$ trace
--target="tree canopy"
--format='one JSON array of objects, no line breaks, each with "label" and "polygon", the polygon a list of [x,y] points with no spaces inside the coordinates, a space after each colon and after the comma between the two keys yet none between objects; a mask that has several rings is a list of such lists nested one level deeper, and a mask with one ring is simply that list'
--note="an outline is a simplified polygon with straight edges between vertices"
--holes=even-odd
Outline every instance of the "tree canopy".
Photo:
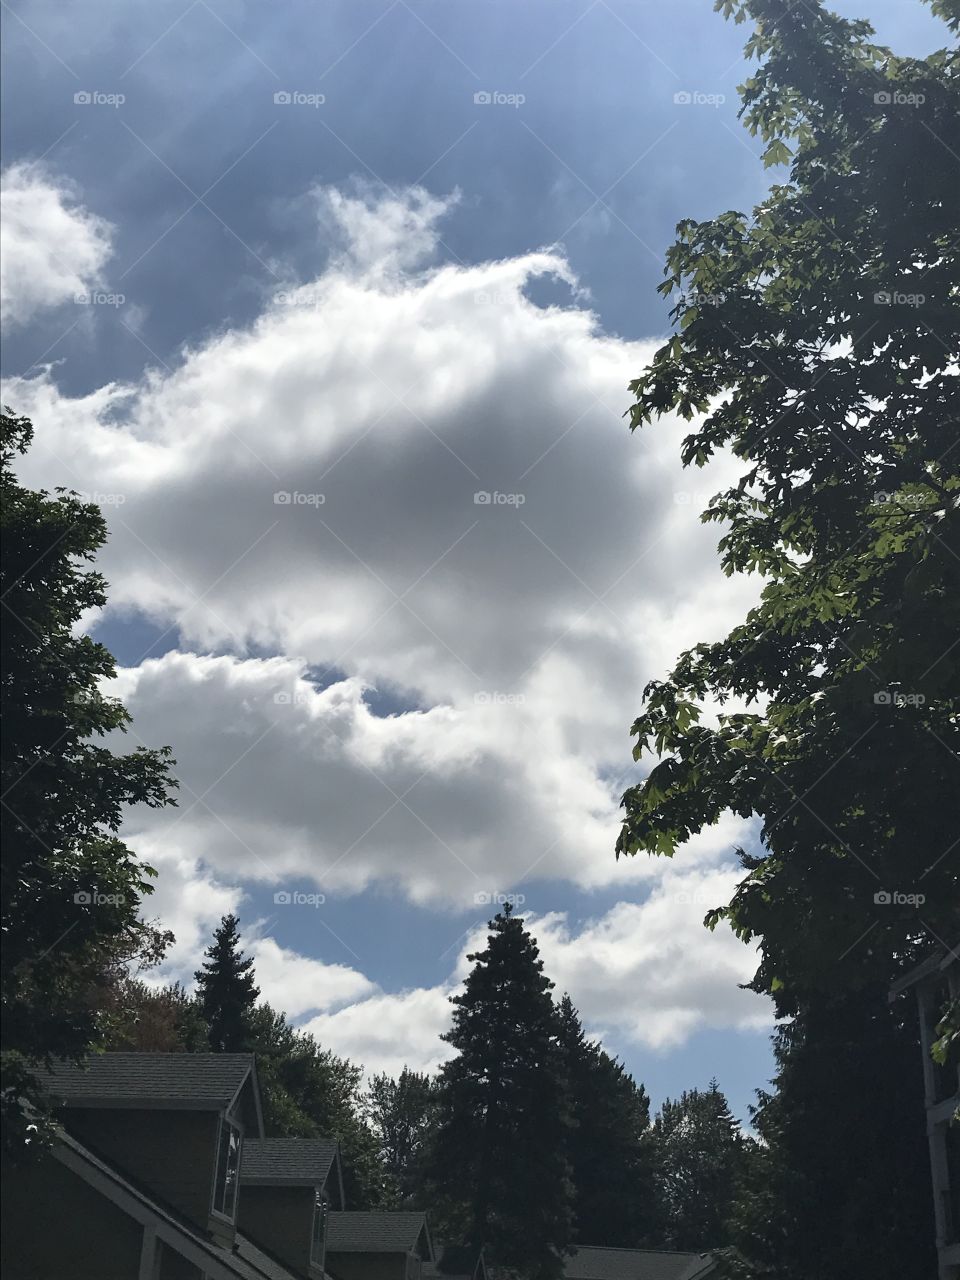
[{"label": "tree canopy", "polygon": [[117,963],[158,960],[170,937],[141,919],[154,873],[118,836],[122,811],[131,804],[163,805],[173,803],[169,751],[139,747],[121,754],[101,739],[125,731],[130,719],[120,702],[101,695],[100,683],[115,674],[114,659],[105,647],[75,629],[84,614],[106,602],[103,578],[88,567],[107,536],[101,510],[61,488],[52,495],[20,486],[12,465],[29,446],[34,431],[28,419],[3,413],[0,443],[2,649],[2,776],[0,906],[4,942],[0,972],[3,1011],[4,1139],[14,1149],[22,1148],[23,1100],[41,1104],[34,1070],[52,1057],[78,1057],[98,1043],[102,1030],[100,1011]]},{"label": "tree canopy", "polygon": [[[924,59],[901,57],[872,43],[869,23],[839,18],[818,2],[718,0],[717,9],[755,26],[746,48],[761,64],[742,88],[742,116],[785,175],[756,210],[680,222],[661,290],[676,297],[676,332],[632,386],[634,429],[672,411],[696,423],[680,447],[684,464],[701,466],[724,450],[742,463],[739,481],[713,498],[702,519],[720,523],[723,571],[761,576],[761,600],[726,638],[684,652],[668,679],[651,682],[634,729],[637,756],[657,758],[644,781],[628,789],[618,852],[670,854],[727,810],[761,819],[760,850],[741,853],[746,874],[730,902],[707,918],[726,918],[744,940],[758,939],[762,958],[753,985],[791,1013],[807,993],[886,980],[935,939],[955,936],[960,898],[958,754],[960,750],[960,472],[958,372],[960,225],[952,148],[960,134],[957,52],[944,49]],[[956,29],[957,5],[943,2],[935,8]]]}]

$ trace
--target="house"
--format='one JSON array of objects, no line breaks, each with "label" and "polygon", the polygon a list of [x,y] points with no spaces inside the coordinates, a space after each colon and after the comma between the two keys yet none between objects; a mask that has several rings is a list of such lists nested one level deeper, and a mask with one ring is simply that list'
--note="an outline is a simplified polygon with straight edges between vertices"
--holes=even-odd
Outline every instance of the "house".
[{"label": "house", "polygon": [[960,999],[960,949],[941,947],[897,982],[890,990],[891,1003],[910,989],[914,992],[918,1007],[921,1049],[923,1062],[926,1119],[933,1189],[939,1280],[960,1280],[960,1118],[960,1055],[954,1054],[954,1060],[941,1067],[930,1057],[936,1026],[948,1001]]},{"label": "house", "polygon": [[423,1263],[422,1270],[423,1280],[488,1280],[488,1272],[483,1251],[478,1252],[470,1246],[457,1246],[434,1240],[433,1245],[435,1261]]},{"label": "house", "polygon": [[436,1262],[425,1212],[331,1212],[328,1217],[326,1261],[327,1269],[338,1280],[422,1280],[425,1265],[432,1266]]},{"label": "house", "polygon": [[565,1260],[564,1273],[565,1280],[700,1280],[704,1280],[715,1271],[717,1264],[708,1253],[678,1252],[593,1246],[581,1246]]},{"label": "house", "polygon": [[311,1280],[323,1280],[328,1213],[344,1209],[344,1197],[339,1145],[336,1141],[323,1139],[267,1138],[248,1140],[245,1145],[240,1180],[239,1223],[242,1231],[265,1245],[283,1262]]},{"label": "house", "polygon": [[[323,1269],[287,1267],[268,1245],[237,1228],[244,1143],[263,1140],[262,1114],[253,1055],[243,1054],[112,1053],[91,1057],[83,1067],[62,1063],[49,1072],[47,1091],[59,1105],[60,1125],[52,1147],[33,1163],[6,1170],[3,1210],[2,1270],[5,1280],[323,1280]],[[339,1162],[329,1152],[320,1188],[338,1190]],[[305,1217],[306,1232],[313,1230],[313,1200]]]}]

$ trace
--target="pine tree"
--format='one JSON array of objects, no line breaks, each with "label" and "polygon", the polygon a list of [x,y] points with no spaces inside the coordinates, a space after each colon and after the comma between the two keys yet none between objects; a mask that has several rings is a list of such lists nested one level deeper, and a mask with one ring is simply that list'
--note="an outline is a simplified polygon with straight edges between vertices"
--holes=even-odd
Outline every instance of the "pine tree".
[{"label": "pine tree", "polygon": [[238,918],[229,913],[222,918],[220,926],[216,929],[213,943],[207,948],[202,968],[195,973],[201,1010],[208,1025],[210,1045],[216,1052],[233,1052],[248,1051],[251,1047],[249,1020],[259,994],[255,982],[252,959],[245,958],[239,949]]},{"label": "pine tree", "polygon": [[[456,1056],[442,1067],[438,1125],[431,1168],[436,1187],[450,1199],[451,1188],[465,1189],[461,1221],[472,1246],[485,1248],[493,1264],[537,1280],[556,1280],[572,1238],[573,1191],[566,1151],[571,1126],[556,1012],[535,941],[508,907],[491,922],[486,950],[467,956],[474,963],[461,994],[454,997],[453,1029],[443,1037],[456,1049]],[[457,1221],[457,1206],[448,1206],[448,1221]]]},{"label": "pine tree", "polygon": [[585,1036],[577,1010],[566,994],[559,1005],[560,1043],[564,1057],[574,1125],[567,1142],[576,1193],[576,1241],[583,1243],[634,1248],[648,1240],[654,1228],[654,1194],[649,1146],[645,1141],[649,1126],[649,1098],[618,1061]]},{"label": "pine tree", "polygon": [[685,1090],[678,1101],[666,1099],[654,1122],[652,1136],[656,1176],[660,1194],[662,1240],[671,1248],[683,1250],[713,1249],[729,1243],[729,1221],[737,1192],[746,1170],[748,1155],[746,1141],[716,1080],[711,1080],[708,1090]]}]

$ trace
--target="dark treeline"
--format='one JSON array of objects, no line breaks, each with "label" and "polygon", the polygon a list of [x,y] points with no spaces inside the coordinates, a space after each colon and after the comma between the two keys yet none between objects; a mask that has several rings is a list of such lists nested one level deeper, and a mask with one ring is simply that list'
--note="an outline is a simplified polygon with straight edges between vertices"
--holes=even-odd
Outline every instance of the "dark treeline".
[{"label": "dark treeline", "polygon": [[526,1275],[558,1275],[564,1250],[577,1243],[700,1250],[727,1242],[740,1188],[746,1188],[759,1144],[743,1134],[716,1082],[667,1101],[652,1119],[649,1096],[618,1061],[587,1035],[569,995],[556,1000],[532,936],[508,908],[491,922],[486,949],[469,957],[474,964],[461,993],[452,1000],[451,1057],[435,1077],[404,1069],[397,1078],[375,1073],[364,1082],[362,1067],[331,1053],[259,997],[252,961],[244,956],[236,916],[224,917],[196,975],[196,992],[118,974],[105,1013],[105,1043],[112,1050],[256,1052],[267,1126],[277,1136],[335,1135],[342,1144],[349,1202],[353,1208],[429,1208],[438,1234],[483,1246]]},{"label": "dark treeline", "polygon": [[452,1005],[452,1027],[444,1036],[454,1052],[435,1077],[405,1069],[395,1078],[381,1072],[364,1080],[363,1067],[336,1056],[259,997],[251,960],[243,956],[237,919],[225,916],[196,975],[196,993],[117,975],[105,1020],[107,1046],[112,1049],[256,1052],[269,1130],[285,1136],[334,1135],[342,1144],[349,1202],[353,1208],[429,1209],[438,1235],[470,1242],[518,1272],[547,1280],[560,1274],[564,1252],[576,1244],[725,1251],[726,1274],[778,1277],[922,1277],[931,1208],[923,1128],[918,1122],[919,1064],[915,1031],[891,1008],[878,1017],[873,996],[837,1001],[780,1027],[774,1037],[777,1071],[772,1092],[760,1091],[753,1113],[756,1137],[745,1133],[716,1082],[665,1101],[652,1118],[649,1096],[618,1061],[587,1035],[569,995],[556,999],[533,937],[508,907],[491,922],[485,948],[469,957],[473,967]]}]

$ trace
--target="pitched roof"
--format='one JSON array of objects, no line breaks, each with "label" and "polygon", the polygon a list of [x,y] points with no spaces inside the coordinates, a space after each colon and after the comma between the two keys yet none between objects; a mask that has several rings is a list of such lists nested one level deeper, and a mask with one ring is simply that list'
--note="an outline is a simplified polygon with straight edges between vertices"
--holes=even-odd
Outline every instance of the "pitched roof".
[{"label": "pitched roof", "polygon": [[590,1246],[583,1246],[564,1261],[564,1280],[697,1280],[701,1276],[706,1277],[715,1265],[708,1254],[648,1250],[637,1250]]},{"label": "pitched roof", "polygon": [[221,1109],[234,1100],[254,1068],[253,1054],[224,1053],[110,1052],[87,1057],[82,1066],[62,1061],[52,1066],[48,1073],[48,1091],[53,1097],[70,1105],[105,1106],[164,1106],[189,1109]]},{"label": "pitched roof", "polygon": [[333,1212],[328,1215],[326,1246],[328,1252],[413,1252],[421,1233],[427,1229],[425,1212],[349,1212]]},{"label": "pitched roof", "polygon": [[159,1238],[175,1252],[185,1256],[213,1280],[295,1280],[295,1275],[237,1232],[233,1249],[224,1246],[202,1232],[175,1210],[156,1199],[112,1165],[90,1151],[72,1135],[58,1129],[51,1154],[96,1191],[114,1201],[119,1208],[137,1221],[155,1227]]},{"label": "pitched roof", "polygon": [[244,1145],[240,1184],[298,1185],[323,1186],[339,1153],[338,1141],[329,1139],[284,1138],[248,1139]]}]

